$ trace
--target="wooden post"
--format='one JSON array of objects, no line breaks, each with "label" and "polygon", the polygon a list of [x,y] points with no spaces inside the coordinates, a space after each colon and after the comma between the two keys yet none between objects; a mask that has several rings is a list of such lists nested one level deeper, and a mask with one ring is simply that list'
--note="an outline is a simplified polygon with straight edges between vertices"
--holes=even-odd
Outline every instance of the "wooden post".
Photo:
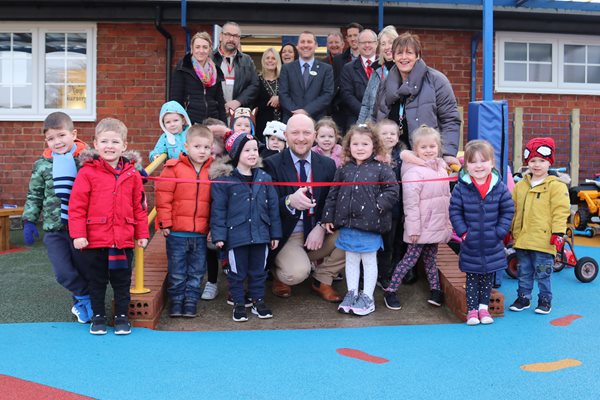
[{"label": "wooden post", "polygon": [[570,155],[570,163],[569,167],[572,184],[574,186],[579,185],[579,172],[580,164],[579,160],[580,140],[580,109],[573,109],[571,112],[571,119],[570,128],[571,132]]},{"label": "wooden post", "polygon": [[513,166],[514,170],[511,172],[515,173],[522,167],[523,161],[522,157],[523,155],[523,107],[515,107],[515,110],[513,122]]}]

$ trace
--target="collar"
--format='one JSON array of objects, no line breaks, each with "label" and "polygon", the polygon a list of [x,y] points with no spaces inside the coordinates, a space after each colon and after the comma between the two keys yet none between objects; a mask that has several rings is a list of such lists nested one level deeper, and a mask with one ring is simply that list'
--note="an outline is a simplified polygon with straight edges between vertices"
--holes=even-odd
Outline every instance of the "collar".
[{"label": "collar", "polygon": [[298,59],[300,65],[301,71],[302,72],[303,72],[304,64],[307,63],[309,64],[309,69],[312,70],[315,60],[314,56],[309,60],[305,60],[301,58]]},{"label": "collar", "polygon": [[218,51],[219,53],[223,58],[228,57],[232,58],[232,59],[236,57],[238,53],[237,49],[231,56],[229,56],[225,55],[222,50],[221,46],[219,44]]},{"label": "collar", "polygon": [[[297,163],[301,158],[296,155],[290,148],[289,151],[290,154],[294,165],[298,164]],[[306,160],[310,166],[311,163],[312,165],[312,151],[309,151],[308,155],[307,156],[304,160]]]},{"label": "collar", "polygon": [[370,62],[370,66],[374,66],[372,65],[374,64],[376,59],[375,56],[369,57],[371,58],[366,58],[362,56],[360,56],[362,65],[365,67],[367,66],[367,60],[371,61]]}]

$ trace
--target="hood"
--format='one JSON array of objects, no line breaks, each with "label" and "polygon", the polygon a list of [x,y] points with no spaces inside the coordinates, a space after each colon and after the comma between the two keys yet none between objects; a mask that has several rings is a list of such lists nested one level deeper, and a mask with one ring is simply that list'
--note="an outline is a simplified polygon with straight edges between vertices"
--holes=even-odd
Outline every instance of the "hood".
[{"label": "hood", "polygon": [[[78,139],[75,139],[74,143],[76,147],[74,152],[73,155],[75,157],[79,157],[80,153],[86,149],[88,147],[86,143]],[[42,157],[51,159],[52,157],[52,151],[50,148],[46,148],[43,152]]]},{"label": "hood", "polygon": [[159,124],[164,133],[166,134],[168,143],[174,146],[176,143],[174,137],[174,135],[168,132],[163,122],[164,115],[168,113],[178,113],[184,117],[184,130],[192,125],[189,117],[185,109],[176,101],[170,101],[163,104],[160,111],[159,120]]},{"label": "hood", "polygon": [[[139,170],[143,169],[142,164],[142,158],[138,151],[127,150],[122,154],[122,158],[124,158],[126,163],[134,164],[135,168]],[[96,160],[100,159],[98,151],[94,149],[88,148],[80,153],[78,157],[82,165],[87,162],[91,163]]]},{"label": "hood", "polygon": [[[227,177],[233,175],[234,167],[231,162],[231,158],[227,155],[219,157],[214,160],[209,168],[209,179],[216,180],[223,177]],[[256,165],[252,169],[254,170],[263,167],[262,158],[259,157]]]},{"label": "hood", "polygon": [[[472,179],[470,175],[466,170],[465,168],[461,168],[458,179],[461,182],[468,185],[473,185]],[[492,178],[490,184],[489,190],[491,190],[501,179],[499,171],[495,168],[493,168],[491,172],[492,176]]]}]

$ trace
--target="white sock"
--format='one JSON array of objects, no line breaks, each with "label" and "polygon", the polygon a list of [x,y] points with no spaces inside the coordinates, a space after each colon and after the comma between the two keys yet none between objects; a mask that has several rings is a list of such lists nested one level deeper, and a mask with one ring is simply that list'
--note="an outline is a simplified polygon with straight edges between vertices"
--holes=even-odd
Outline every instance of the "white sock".
[{"label": "white sock", "polygon": [[364,273],[363,277],[364,277],[363,293],[367,295],[372,301],[376,284],[378,271],[377,264],[377,252],[372,252],[368,253],[361,253],[362,262],[363,262]]},{"label": "white sock", "polygon": [[346,261],[345,270],[347,286],[349,291],[354,291],[356,295],[358,293],[358,289],[360,276],[360,264],[361,254],[359,253],[346,251]]},{"label": "white sock", "polygon": [[479,310],[488,310],[488,305],[483,304],[479,304]]}]

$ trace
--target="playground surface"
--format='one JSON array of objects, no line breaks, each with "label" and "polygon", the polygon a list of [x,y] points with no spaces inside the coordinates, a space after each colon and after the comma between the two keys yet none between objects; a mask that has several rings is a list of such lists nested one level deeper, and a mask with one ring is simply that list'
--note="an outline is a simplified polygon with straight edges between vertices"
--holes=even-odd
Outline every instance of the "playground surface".
[{"label": "playground surface", "polygon": [[[519,397],[597,399],[600,392],[600,313],[597,305],[600,301],[600,278],[586,285],[577,281],[572,269],[565,269],[553,276],[554,301],[551,315],[536,315],[532,308],[519,313],[508,311],[492,325],[469,327],[462,323],[455,323],[328,329],[245,330],[229,331],[154,331],[137,327],[130,336],[93,336],[86,332],[89,327],[72,322],[10,323],[0,324],[0,399],[180,399],[201,398],[220,399],[245,398],[249,399],[360,398],[389,398],[396,396],[419,399],[460,398],[490,399]],[[579,257],[588,255],[600,260],[600,238],[578,240],[576,250]],[[500,290],[506,295],[506,307],[515,299],[517,282],[506,277]]]}]

